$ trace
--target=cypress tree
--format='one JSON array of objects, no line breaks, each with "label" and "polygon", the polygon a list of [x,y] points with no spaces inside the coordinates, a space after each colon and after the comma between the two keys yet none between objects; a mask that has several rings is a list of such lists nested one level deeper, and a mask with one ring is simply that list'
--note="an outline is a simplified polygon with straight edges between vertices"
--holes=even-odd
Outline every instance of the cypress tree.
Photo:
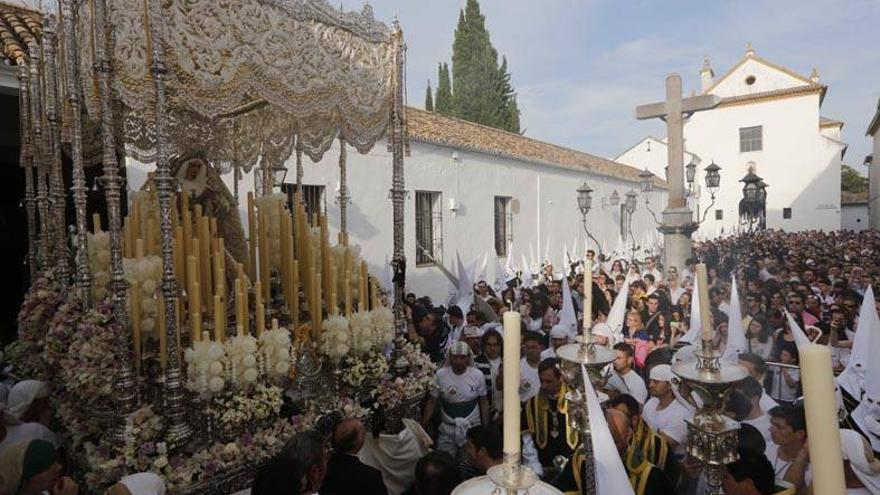
[{"label": "cypress tree", "polygon": [[444,115],[453,115],[452,110],[452,90],[449,72],[448,64],[444,63],[440,63],[438,67],[438,86],[436,90],[436,95],[434,101],[434,111]]},{"label": "cypress tree", "polygon": [[440,110],[438,84],[438,97],[435,102],[435,107],[439,113],[449,114],[470,121],[519,133],[519,110],[513,102],[515,98],[505,58],[499,67],[498,60],[498,53],[492,45],[489,34],[485,26],[485,18],[481,13],[477,0],[468,0],[465,9],[461,10],[453,44],[452,67],[452,85],[454,89],[451,100],[451,107],[448,112]]},{"label": "cypress tree", "polygon": [[431,84],[429,79],[426,90],[425,109],[426,111],[433,112],[434,110],[434,106],[432,94]]}]

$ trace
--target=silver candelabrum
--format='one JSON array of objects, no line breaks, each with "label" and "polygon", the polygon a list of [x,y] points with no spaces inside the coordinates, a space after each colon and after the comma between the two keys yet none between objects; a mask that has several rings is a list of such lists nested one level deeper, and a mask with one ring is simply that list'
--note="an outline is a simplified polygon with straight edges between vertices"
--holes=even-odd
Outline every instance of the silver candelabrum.
[{"label": "silver candelabrum", "polygon": [[[594,456],[592,446],[591,431],[584,380],[588,379],[598,391],[602,382],[601,370],[615,359],[615,351],[603,345],[599,345],[592,333],[587,333],[582,337],[577,337],[577,343],[564,345],[557,350],[557,354],[561,361],[562,376],[568,388],[564,398],[568,404],[570,426],[579,430],[580,444],[578,448],[582,450],[585,464],[585,472],[582,478],[581,492],[586,495],[595,495],[597,492]],[[588,376],[583,375],[586,368]]]},{"label": "silver candelabrum", "polygon": [[[702,340],[702,347],[694,352],[695,360],[679,361],[672,366],[672,371],[676,375],[672,382],[682,397],[692,405],[696,411],[691,419],[687,419],[687,453],[704,464],[709,495],[720,495],[724,493],[721,484],[725,465],[737,460],[738,437],[739,423],[724,414],[725,405],[732,386],[747,376],[747,371],[740,365],[722,362],[720,353],[710,340]],[[694,397],[694,393],[700,398],[699,403]]]}]

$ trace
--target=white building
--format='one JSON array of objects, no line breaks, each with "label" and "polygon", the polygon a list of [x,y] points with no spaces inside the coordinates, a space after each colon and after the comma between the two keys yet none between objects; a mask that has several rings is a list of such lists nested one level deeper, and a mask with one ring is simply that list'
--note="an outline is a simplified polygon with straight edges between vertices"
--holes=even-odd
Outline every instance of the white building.
[{"label": "white building", "polygon": [[[585,237],[577,204],[577,189],[586,181],[592,189],[592,208],[587,217],[591,234],[604,246],[602,251],[624,250],[633,240],[638,246],[659,238],[650,215],[644,208],[639,186],[638,169],[589,154],[496,129],[408,107],[407,112],[410,154],[405,159],[405,187],[408,192],[405,208],[405,254],[407,258],[407,290],[445,303],[451,283],[431,261],[417,252],[417,240],[455,275],[457,252],[465,265],[487,259],[485,275],[489,282],[495,281],[495,259],[504,266],[507,246],[512,245],[512,259],[518,268],[524,259],[539,262],[548,257],[559,269],[564,249],[584,255]],[[381,143],[364,156],[347,147],[347,178],[351,202],[348,208],[348,230],[351,243],[359,245],[372,273],[381,275],[392,253],[392,206],[388,195],[392,174],[391,152]],[[339,147],[338,140],[317,164],[304,158],[303,192],[309,211],[320,208],[329,214],[330,239],[336,239],[339,228]],[[132,189],[140,188],[151,166],[128,162],[128,176]],[[239,184],[241,218],[246,223],[246,194],[254,189],[255,179],[249,173]],[[631,235],[623,205],[627,191],[638,191],[638,205],[631,221]],[[658,180],[651,198],[652,205],[666,204],[665,183]],[[295,184],[295,156],[287,161],[286,188]],[[222,177],[233,191],[232,173]],[[616,192],[620,203],[612,205],[611,196]],[[588,248],[597,249],[591,240]]]},{"label": "white building", "polygon": [[[820,109],[828,87],[821,84],[816,69],[807,77],[757,56],[751,46],[743,58],[724,75],[716,80],[707,59],[701,71],[701,93],[718,95],[722,100],[716,108],[696,113],[684,121],[685,148],[700,159],[696,183],[703,183],[703,168],[713,161],[722,167],[721,188],[701,230],[702,235],[713,235],[723,230],[728,231],[739,224],[739,204],[742,197],[742,179],[751,167],[769,186],[767,192],[766,227],[793,231],[812,229],[835,230],[841,228],[840,177],[842,159],[847,147],[840,135],[843,122],[821,116]],[[667,152],[661,140],[649,153],[645,140],[616,157],[616,161],[662,173]],[[709,199],[704,191],[700,200],[702,209],[708,207]]]},{"label": "white building", "polygon": [[845,191],[841,193],[841,229],[859,231],[870,228],[869,221],[868,193],[850,193]]},{"label": "white building", "polygon": [[[512,245],[513,258],[519,266],[523,256],[540,260],[548,256],[558,268],[566,245],[571,252],[577,242],[579,254],[584,252],[585,238],[577,205],[577,190],[585,180],[593,190],[592,208],[587,217],[592,235],[610,251],[621,245],[621,234],[628,227],[622,207],[626,192],[639,189],[637,169],[596,156],[481,125],[411,108],[407,109],[410,155],[405,158],[405,188],[409,193],[405,209],[405,252],[407,259],[407,290],[444,302],[449,292],[449,281],[428,259],[417,254],[417,239],[454,273],[457,252],[465,265],[488,256],[486,276],[492,282],[496,255],[501,265],[505,263],[507,245]],[[391,202],[388,196],[392,177],[391,152],[379,144],[369,153],[362,156],[349,148],[346,173],[352,201],[348,209],[348,228],[352,242],[360,245],[373,273],[381,273],[392,249],[392,225]],[[333,239],[339,227],[339,209],[336,199],[339,184],[338,141],[319,163],[305,162],[303,184],[309,202],[327,210]],[[642,206],[643,198],[639,192],[639,206],[633,216],[632,235],[638,244],[655,231],[656,225]],[[665,203],[665,184],[660,183],[652,197],[653,204]],[[295,163],[292,158],[287,164],[289,171],[286,182],[295,182]],[[252,179],[241,182],[240,195],[254,188]],[[612,206],[610,199],[615,191],[621,201]]]},{"label": "white building", "polygon": [[869,168],[869,192],[868,199],[869,221],[870,228],[875,229],[880,229],[880,172],[877,171],[877,166],[880,166],[880,100],[878,100],[877,109],[865,134],[873,139],[872,153],[865,158],[865,163]]}]

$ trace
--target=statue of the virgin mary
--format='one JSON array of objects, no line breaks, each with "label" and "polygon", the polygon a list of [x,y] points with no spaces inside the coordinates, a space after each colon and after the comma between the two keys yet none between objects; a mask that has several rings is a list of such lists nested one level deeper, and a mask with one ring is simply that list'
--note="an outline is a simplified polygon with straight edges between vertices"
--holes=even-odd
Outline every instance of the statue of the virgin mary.
[{"label": "statue of the virgin mary", "polygon": [[217,219],[218,236],[224,238],[227,254],[232,256],[237,263],[245,263],[247,259],[247,247],[244,233],[238,210],[233,196],[216,171],[205,159],[195,156],[179,157],[172,162],[172,172],[177,179],[182,193],[190,195],[190,205],[200,204],[204,214]]}]

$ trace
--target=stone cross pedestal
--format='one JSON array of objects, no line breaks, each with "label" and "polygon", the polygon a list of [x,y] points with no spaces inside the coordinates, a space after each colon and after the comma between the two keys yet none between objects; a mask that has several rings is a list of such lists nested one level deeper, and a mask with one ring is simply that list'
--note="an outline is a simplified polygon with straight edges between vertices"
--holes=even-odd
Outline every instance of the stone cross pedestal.
[{"label": "stone cross pedestal", "polygon": [[677,74],[670,74],[666,79],[666,101],[637,106],[636,111],[636,118],[640,120],[655,118],[665,119],[667,126],[668,170],[667,174],[668,192],[668,201],[666,209],[662,213],[663,221],[658,230],[664,234],[664,267],[676,266],[679,270],[684,268],[686,259],[691,257],[692,249],[691,235],[698,227],[686,202],[684,183],[684,163],[683,118],[698,111],[714,108],[722,100],[716,95],[701,95],[682,99],[682,86],[681,77]]}]

